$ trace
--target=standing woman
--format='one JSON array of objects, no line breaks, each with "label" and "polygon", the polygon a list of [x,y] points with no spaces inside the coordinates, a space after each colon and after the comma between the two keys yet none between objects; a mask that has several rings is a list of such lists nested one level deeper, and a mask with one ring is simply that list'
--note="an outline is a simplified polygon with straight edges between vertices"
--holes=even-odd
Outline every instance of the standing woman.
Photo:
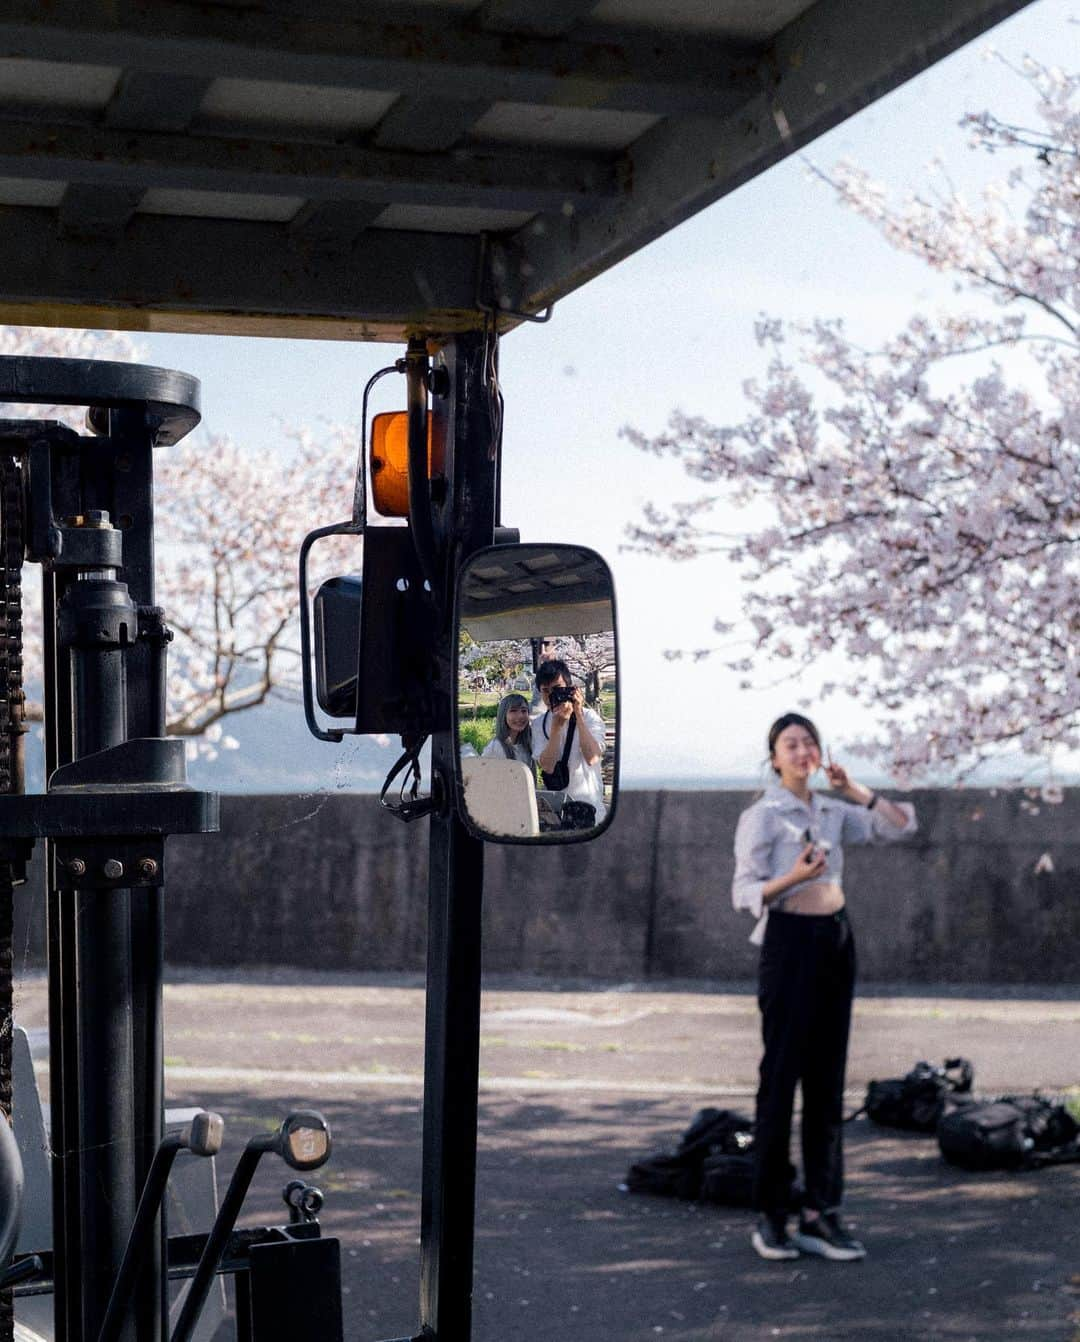
[{"label": "standing woman", "polygon": [[[769,760],[775,777],[761,798],[740,815],[735,838],[734,906],[752,911],[758,920],[750,941],[762,946],[758,995],[764,1046],[756,1108],[754,1198],[758,1220],[751,1239],[755,1250],[766,1259],[792,1259],[805,1252],[844,1262],[865,1257],[865,1248],[849,1234],[839,1217],[843,1184],[842,1103],[855,971],[855,952],[842,883],[844,843],[891,842],[916,831],[913,806],[892,802],[855,782],[830,758],[825,770],[832,794],[812,793],[809,783],[822,764],[821,737],[811,720],[791,712],[774,721],[768,733]],[[789,1158],[795,1086],[801,1084],[803,1109],[801,1130],[805,1191],[797,1234],[787,1235],[794,1171]]]},{"label": "standing woman", "polygon": [[529,702],[522,694],[514,693],[504,697],[498,705],[495,730],[492,740],[486,745],[482,753],[484,757],[515,759],[527,766],[535,783],[535,771],[533,760]]}]

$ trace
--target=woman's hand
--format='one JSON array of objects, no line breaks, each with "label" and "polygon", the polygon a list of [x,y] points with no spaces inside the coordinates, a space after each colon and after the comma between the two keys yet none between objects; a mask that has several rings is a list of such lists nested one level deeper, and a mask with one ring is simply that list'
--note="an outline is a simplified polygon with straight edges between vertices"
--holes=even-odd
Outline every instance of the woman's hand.
[{"label": "woman's hand", "polygon": [[825,871],[827,863],[827,853],[812,842],[806,844],[796,861],[789,871],[772,879],[762,887],[762,898],[764,906],[769,906],[790,888],[805,881],[821,876]]},{"label": "woman's hand", "polygon": [[786,875],[789,886],[822,875],[826,868],[827,862],[827,854],[814,843],[808,843],[803,850],[793,866]]},{"label": "woman's hand", "polygon": [[834,763],[830,754],[824,767],[830,786],[853,803],[861,805],[866,805],[874,795],[872,790],[864,785],[855,782],[841,765]]}]

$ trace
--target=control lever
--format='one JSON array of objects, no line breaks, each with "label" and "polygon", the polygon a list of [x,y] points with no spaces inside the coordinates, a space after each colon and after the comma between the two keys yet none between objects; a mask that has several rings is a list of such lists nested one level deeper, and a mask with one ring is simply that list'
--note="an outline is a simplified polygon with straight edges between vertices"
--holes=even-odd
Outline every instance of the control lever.
[{"label": "control lever", "polygon": [[182,1129],[165,1137],[156,1151],[148,1173],[99,1335],[98,1342],[114,1342],[119,1335],[131,1294],[146,1251],[151,1241],[151,1229],[160,1209],[173,1163],[180,1150],[186,1149],[201,1157],[216,1155],[220,1150],[224,1133],[224,1121],[218,1113],[201,1111]]},{"label": "control lever", "polygon": [[290,1114],[273,1134],[251,1137],[240,1157],[196,1267],[171,1342],[189,1342],[211,1287],[223,1253],[262,1155],[268,1152],[276,1153],[293,1169],[303,1172],[320,1168],[331,1156],[330,1128],[324,1117],[316,1112],[300,1110]]}]

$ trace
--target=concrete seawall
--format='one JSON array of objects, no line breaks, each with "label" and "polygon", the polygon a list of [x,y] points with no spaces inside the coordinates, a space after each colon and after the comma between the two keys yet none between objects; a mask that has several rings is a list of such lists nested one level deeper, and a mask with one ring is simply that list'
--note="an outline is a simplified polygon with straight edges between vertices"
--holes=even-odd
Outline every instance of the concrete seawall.
[{"label": "concrete seawall", "polygon": [[[426,915],[427,826],[398,824],[368,795],[224,797],[221,835],[169,840],[166,951],[171,962],[220,966],[272,964],[366,971],[423,969]],[[491,845],[486,848],[484,964],[488,970],[562,977],[747,979],[753,976],[757,951],[746,942],[753,922],[731,910],[732,838],[738,814],[756,795],[748,792],[623,792],[614,826],[594,843],[547,850]],[[847,850],[845,884],[859,945],[860,977],[873,982],[1080,982],[1080,790],[1069,790],[1057,806],[1018,791],[920,791],[910,794],[920,819],[920,833],[899,845]],[[37,882],[21,893],[16,957],[21,963],[41,960],[43,900]]]}]

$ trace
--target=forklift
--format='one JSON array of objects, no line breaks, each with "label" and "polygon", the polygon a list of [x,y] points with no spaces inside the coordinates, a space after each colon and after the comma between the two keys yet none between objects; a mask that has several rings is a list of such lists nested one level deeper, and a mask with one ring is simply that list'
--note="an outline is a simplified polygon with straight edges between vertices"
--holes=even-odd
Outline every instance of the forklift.
[{"label": "forklift", "polygon": [[[322,1166],[332,1153],[328,1124],[315,1110],[298,1110],[247,1141],[219,1203],[214,1178],[187,1194],[207,1223],[195,1234],[170,1234],[167,1214],[183,1172],[219,1154],[225,1125],[216,1112],[165,1108],[162,1013],[167,835],[212,833],[220,828],[219,796],[188,785],[183,740],[166,735],[167,613],[154,603],[153,453],[173,447],[201,421],[198,380],[172,370],[97,361],[9,357],[0,359],[0,401],[87,407],[86,433],[41,419],[0,420],[0,536],[4,557],[0,654],[0,983],[6,1020],[12,1019],[12,895],[39,840],[46,874],[49,1007],[49,1234],[33,1245],[19,1238],[25,1188],[42,1200],[41,1179],[26,1180],[18,1133],[0,1121],[0,1342],[269,1342],[281,1338],[342,1342],[340,1244],[320,1231],[322,1191],[295,1177],[282,1190],[289,1217],[279,1226],[237,1227],[245,1196],[263,1155],[304,1176]],[[498,519],[497,490],[501,421],[495,330],[429,348],[421,339],[367,385],[351,517],[313,530],[298,556],[305,715],[315,736],[332,743],[351,733],[394,733],[403,746],[380,797],[389,817],[430,826],[419,1323],[414,1339],[470,1336],[480,997],[480,922],[484,843],[583,843],[601,835],[614,818],[618,777],[616,722],[600,822],[569,825],[568,788],[544,791],[532,766],[502,757],[463,758],[457,710],[462,638],[542,644],[595,632],[615,640],[614,584],[603,558],[582,546],[524,543]],[[27,562],[41,566],[45,791],[26,793],[21,582]],[[360,562],[310,591],[310,555],[319,540],[355,537]],[[13,1113],[12,1060],[25,1090],[35,1084],[17,1031],[0,1044],[0,1109]],[[404,378],[406,410],[374,416],[368,448],[367,401],[375,381],[392,373]],[[223,1320],[221,1281],[233,1282],[233,1318]],[[428,782],[420,751],[431,741]]]}]

